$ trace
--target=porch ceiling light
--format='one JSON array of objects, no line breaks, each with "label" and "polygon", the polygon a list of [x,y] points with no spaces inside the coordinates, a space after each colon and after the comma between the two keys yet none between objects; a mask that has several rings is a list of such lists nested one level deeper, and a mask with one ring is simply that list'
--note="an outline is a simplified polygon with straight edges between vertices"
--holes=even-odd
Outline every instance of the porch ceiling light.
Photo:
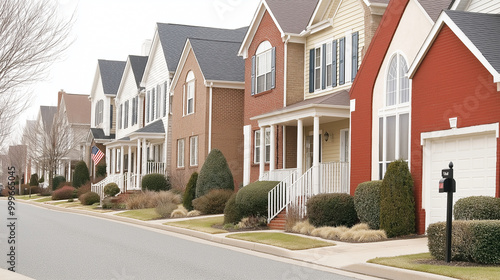
[{"label": "porch ceiling light", "polygon": [[324,135],[325,142],[327,142],[329,138],[329,133],[327,132],[325,132]]}]

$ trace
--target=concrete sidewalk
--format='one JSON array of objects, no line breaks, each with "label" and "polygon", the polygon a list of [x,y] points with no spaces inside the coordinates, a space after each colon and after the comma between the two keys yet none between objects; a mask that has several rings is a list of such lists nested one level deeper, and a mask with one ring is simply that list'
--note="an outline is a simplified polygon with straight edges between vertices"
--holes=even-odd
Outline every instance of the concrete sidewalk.
[{"label": "concrete sidewalk", "polygon": [[[164,225],[162,223],[176,221],[172,219],[165,220],[143,221],[114,215],[109,213],[102,213],[78,209],[67,208],[28,201],[22,201],[30,204],[59,211],[69,212],[93,216],[161,230],[222,244],[298,261],[308,264],[328,268],[357,273],[368,276],[364,279],[375,279],[371,277],[387,279],[455,279],[438,275],[366,263],[367,260],[379,257],[387,257],[428,252],[426,237],[410,239],[393,240],[369,243],[351,243],[332,241],[337,246],[326,247],[306,250],[294,251],[268,245],[227,238],[228,233],[220,234],[210,234],[182,228]],[[10,279],[17,280],[17,278],[4,278],[0,270],[0,279]],[[315,237],[309,238],[321,239]]]}]

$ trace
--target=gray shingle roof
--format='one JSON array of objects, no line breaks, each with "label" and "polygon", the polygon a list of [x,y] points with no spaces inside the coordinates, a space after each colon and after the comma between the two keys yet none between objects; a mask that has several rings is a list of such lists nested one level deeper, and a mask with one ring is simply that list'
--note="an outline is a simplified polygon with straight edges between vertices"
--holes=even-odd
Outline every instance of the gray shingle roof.
[{"label": "gray shingle roof", "polygon": [[94,139],[107,140],[115,139],[115,134],[111,134],[108,136],[106,136],[103,130],[104,129],[98,128],[91,128],[91,132],[94,138]]},{"label": "gray shingle roof", "polygon": [[237,55],[241,44],[240,42],[232,42],[211,40],[190,38],[189,39],[196,57],[204,76],[208,80],[244,82],[244,75],[245,69],[244,60]]},{"label": "gray shingle roof", "polygon": [[56,106],[40,106],[40,108],[41,116],[44,128],[45,129],[48,131],[51,130],[55,114],[57,113],[58,109]]},{"label": "gray shingle roof", "polygon": [[304,30],[305,30],[314,11],[319,0],[265,0],[279,24],[282,29],[284,33],[291,33],[298,34]]},{"label": "gray shingle roof", "polygon": [[492,14],[474,13],[468,12],[447,10],[445,12],[450,18],[460,29],[476,47],[496,71],[500,73],[500,14]]},{"label": "gray shingle roof", "polygon": [[164,125],[162,120],[158,120],[138,130],[136,130],[136,133],[165,133]]},{"label": "gray shingle roof", "polygon": [[247,30],[247,27],[236,29],[225,29],[206,27],[191,26],[174,24],[157,23],[158,33],[167,64],[168,70],[173,73],[176,70],[181,54],[187,39],[190,38],[209,39],[242,43]]},{"label": "gray shingle roof", "polygon": [[443,10],[448,9],[453,0],[418,0],[418,1],[422,6],[424,9],[434,22],[436,21]]},{"label": "gray shingle roof", "polygon": [[129,58],[132,70],[133,71],[137,87],[139,88],[140,87],[140,83],[142,79],[148,59],[148,57],[146,56],[139,56],[129,55]]},{"label": "gray shingle roof", "polygon": [[349,91],[347,90],[342,90],[342,91],[334,93],[319,97],[307,99],[303,101],[285,107],[285,109],[288,109],[312,104],[317,105],[328,105],[345,106],[349,106],[350,104],[350,100]]},{"label": "gray shingle roof", "polygon": [[119,87],[124,70],[126,63],[125,61],[119,61],[103,60],[98,60],[99,69],[101,76],[103,86],[103,90],[105,94],[116,95]]}]

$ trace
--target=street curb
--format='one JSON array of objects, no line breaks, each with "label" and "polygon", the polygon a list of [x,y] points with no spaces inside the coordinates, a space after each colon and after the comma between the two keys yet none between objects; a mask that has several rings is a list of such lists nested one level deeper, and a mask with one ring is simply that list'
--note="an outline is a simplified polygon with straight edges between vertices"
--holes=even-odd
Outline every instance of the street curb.
[{"label": "street curb", "polygon": [[381,265],[377,264],[367,263],[360,263],[342,267],[341,269],[347,271],[368,275],[385,279],[401,279],[424,280],[452,280],[457,278],[452,278],[435,274],[398,268]]}]

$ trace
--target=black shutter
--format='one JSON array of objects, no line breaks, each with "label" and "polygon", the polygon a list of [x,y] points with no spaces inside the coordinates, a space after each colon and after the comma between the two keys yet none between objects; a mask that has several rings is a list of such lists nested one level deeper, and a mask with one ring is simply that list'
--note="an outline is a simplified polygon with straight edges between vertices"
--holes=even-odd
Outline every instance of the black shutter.
[{"label": "black shutter", "polygon": [[360,33],[356,32],[352,34],[352,82],[353,82],[357,73],[358,69],[358,50],[359,34]]},{"label": "black shutter", "polygon": [[341,38],[339,41],[339,84],[341,85],[345,84],[345,38]]},{"label": "black shutter", "polygon": [[311,49],[310,52],[310,59],[309,76],[309,91],[310,93],[314,92],[314,65],[315,49]]},{"label": "black shutter", "polygon": [[322,78],[321,85],[322,89],[325,89],[326,87],[326,44],[323,44],[322,47],[322,59],[321,73],[322,71],[321,77],[322,75],[321,80]]},{"label": "black shutter", "polygon": [[332,44],[332,87],[338,86],[337,85],[337,42],[335,39]]}]

